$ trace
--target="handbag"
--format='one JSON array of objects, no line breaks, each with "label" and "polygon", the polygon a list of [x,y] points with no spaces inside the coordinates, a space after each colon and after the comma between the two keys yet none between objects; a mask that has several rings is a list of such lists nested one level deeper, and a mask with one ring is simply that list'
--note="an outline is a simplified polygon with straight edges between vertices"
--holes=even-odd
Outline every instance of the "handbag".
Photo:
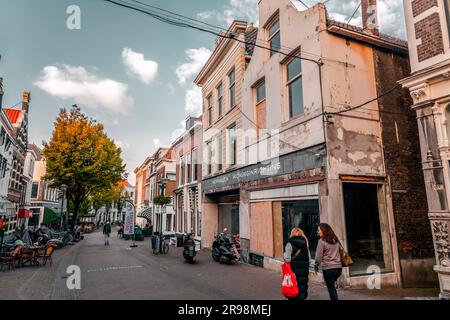
[{"label": "handbag", "polygon": [[282,281],[281,292],[284,297],[288,298],[292,298],[296,297],[300,294],[299,293],[296,276],[295,275],[291,268],[289,263],[284,263],[282,266],[282,273],[283,271]]},{"label": "handbag", "polygon": [[350,256],[344,248],[339,240],[337,239],[339,246],[339,251],[341,258],[341,262],[343,267],[348,267],[352,265],[354,263],[351,257]]}]

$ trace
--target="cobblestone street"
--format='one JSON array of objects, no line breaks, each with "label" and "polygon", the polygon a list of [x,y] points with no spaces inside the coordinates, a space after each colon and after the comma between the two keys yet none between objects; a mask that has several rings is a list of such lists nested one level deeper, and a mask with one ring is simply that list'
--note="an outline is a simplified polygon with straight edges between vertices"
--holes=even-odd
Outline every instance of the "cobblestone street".
[{"label": "cobblestone street", "polygon": [[[101,233],[96,232],[85,236],[84,240],[73,246],[66,247],[55,252],[53,266],[35,268],[29,267],[0,272],[0,286],[2,290],[2,299],[36,300],[59,299],[69,300],[76,299],[90,300],[105,299],[136,299],[203,300],[215,299],[220,300],[276,300],[283,299],[280,293],[280,275],[275,272],[248,265],[240,264],[231,266],[216,263],[211,259],[207,250],[201,252],[196,258],[196,263],[192,265],[184,263],[180,250],[171,247],[168,255],[155,256],[151,253],[149,239],[144,242],[137,242],[138,247],[130,249],[131,241],[118,240],[114,232],[109,246],[105,247]],[[438,294],[438,290],[387,290],[373,291],[340,289],[340,299],[402,299],[406,297],[432,297]],[[67,279],[66,268],[71,265],[78,265],[81,269],[81,290],[68,290],[66,284]],[[309,299],[328,299],[326,288],[320,283],[310,283]]]}]

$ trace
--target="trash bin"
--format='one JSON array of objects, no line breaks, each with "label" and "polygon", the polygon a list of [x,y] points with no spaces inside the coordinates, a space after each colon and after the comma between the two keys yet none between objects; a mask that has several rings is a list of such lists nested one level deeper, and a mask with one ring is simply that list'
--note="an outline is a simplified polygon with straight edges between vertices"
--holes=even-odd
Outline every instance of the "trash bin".
[{"label": "trash bin", "polygon": [[178,234],[176,235],[177,241],[177,247],[183,247],[184,245],[184,235],[180,234]]},{"label": "trash bin", "polygon": [[158,250],[158,239],[159,237],[155,235],[154,234],[151,238],[151,247],[154,253],[155,252]]}]

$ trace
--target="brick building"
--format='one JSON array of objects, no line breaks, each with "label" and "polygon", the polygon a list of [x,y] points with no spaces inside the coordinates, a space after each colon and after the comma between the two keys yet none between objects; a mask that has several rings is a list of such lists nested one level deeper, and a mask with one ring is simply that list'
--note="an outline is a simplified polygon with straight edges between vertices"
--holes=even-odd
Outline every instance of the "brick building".
[{"label": "brick building", "polygon": [[[273,49],[252,48],[252,56],[245,53],[247,48],[228,39],[220,41],[196,81],[203,89],[205,120],[211,115],[221,114],[218,84],[223,80],[228,86],[227,73],[235,62],[237,71],[236,106],[204,126],[204,151],[206,163],[203,180],[204,246],[211,246],[211,235],[224,227],[240,235],[243,261],[264,267],[279,268],[288,234],[293,227],[301,227],[309,238],[313,257],[318,239],[316,232],[318,222],[329,222],[356,263],[345,269],[341,281],[348,286],[366,286],[368,278],[375,268],[381,272],[382,286],[426,286],[434,284],[432,240],[428,223],[423,179],[417,174],[420,170],[419,147],[414,113],[408,108],[410,102],[407,93],[396,87],[396,82],[409,74],[408,48],[406,42],[380,33],[376,27],[366,23],[360,28],[330,20],[323,3],[306,10],[292,0],[260,0],[259,5],[259,28],[256,32],[240,22],[234,22],[229,30],[242,39],[251,35],[259,44]],[[224,129],[233,128],[236,122],[236,132],[226,134],[225,143],[213,149],[217,144],[208,142]],[[377,1],[366,0],[361,4],[364,13]],[[210,159],[226,159],[222,165]],[[384,98],[373,99],[388,91]],[[221,153],[234,156],[220,157]],[[227,123],[232,113],[235,117]]]},{"label": "brick building", "polygon": [[178,233],[183,234],[192,233],[196,240],[201,240],[202,222],[201,193],[201,176],[202,146],[203,142],[202,137],[202,122],[201,118],[188,117],[186,121],[186,130],[177,138],[173,144],[173,152],[176,165],[176,187],[174,191],[175,230]]},{"label": "brick building", "polygon": [[450,243],[449,239],[450,225],[450,110],[450,0],[404,0],[404,5],[408,37],[411,66],[411,74],[400,82],[404,87],[409,89],[412,97],[411,109],[416,113],[421,149],[417,154],[421,158],[428,203],[428,215],[433,236],[435,258],[434,263],[434,269],[438,274],[442,298],[450,299]]}]

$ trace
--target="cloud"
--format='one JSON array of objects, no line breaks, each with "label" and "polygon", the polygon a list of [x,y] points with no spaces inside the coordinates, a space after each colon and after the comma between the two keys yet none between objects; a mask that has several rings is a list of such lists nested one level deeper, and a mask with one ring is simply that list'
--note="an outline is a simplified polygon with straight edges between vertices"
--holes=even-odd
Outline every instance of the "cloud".
[{"label": "cloud", "polygon": [[98,110],[98,108],[120,113],[124,113],[132,109],[134,104],[134,99],[128,95],[128,85],[111,79],[101,79],[90,73],[83,66],[57,65],[55,66],[47,66],[43,68],[39,77],[34,83],[37,87],[51,95],[65,100],[69,99],[73,99],[74,103],[85,105]]},{"label": "cloud", "polygon": [[197,85],[193,84],[191,88],[186,91],[185,100],[185,111],[190,114],[195,116],[199,116],[202,112],[202,90]]},{"label": "cloud", "polygon": [[189,62],[183,64],[179,66],[176,70],[176,74],[178,78],[178,82],[181,84],[185,84],[189,79],[197,74],[201,69],[207,61],[211,55],[211,51],[206,48],[202,47],[197,49],[189,49],[185,51]]},{"label": "cloud", "polygon": [[259,18],[258,9],[258,0],[229,0],[228,5],[224,6],[222,11],[208,11],[202,12],[197,14],[197,17],[205,20],[218,21],[221,25],[225,25],[227,28],[233,21],[237,19],[246,21],[250,23],[252,22],[257,26]]},{"label": "cloud", "polygon": [[116,140],[115,143],[117,147],[123,150],[126,149],[130,148],[130,145],[127,143],[125,143],[119,140]]},{"label": "cloud", "polygon": [[[402,0],[378,0],[378,18],[381,32],[403,39],[406,39],[406,30],[404,20],[405,22]],[[359,4],[361,0],[335,0],[327,3],[326,5],[331,18],[343,22],[347,22]],[[359,8],[351,22],[352,25],[362,26],[361,8]],[[309,4],[314,4],[318,1],[309,1]]]},{"label": "cloud", "polygon": [[[240,19],[249,22],[254,22],[256,26],[258,23],[258,0],[229,0],[228,4],[223,6],[223,10],[217,11],[207,11],[196,14],[198,18],[215,22],[226,28],[236,19]],[[378,13],[380,28],[381,32],[401,38],[406,40],[406,32],[404,22],[404,16],[402,0],[378,0]],[[326,3],[329,14],[331,18],[342,22],[347,22],[357,7],[361,0],[334,0]],[[359,9],[351,23],[358,26],[362,26],[361,9]],[[307,9],[297,0],[292,0],[297,8],[303,10]],[[322,1],[310,0],[303,0],[310,7]]]},{"label": "cloud", "polygon": [[155,79],[157,75],[158,69],[158,63],[151,60],[145,60],[144,54],[136,52],[131,49],[126,47],[122,52],[122,60],[127,70],[127,72],[138,77],[141,81],[147,84],[151,83]]},{"label": "cloud", "polygon": [[171,136],[171,143],[175,142],[185,131],[186,120],[181,120],[178,128],[172,131]]}]

